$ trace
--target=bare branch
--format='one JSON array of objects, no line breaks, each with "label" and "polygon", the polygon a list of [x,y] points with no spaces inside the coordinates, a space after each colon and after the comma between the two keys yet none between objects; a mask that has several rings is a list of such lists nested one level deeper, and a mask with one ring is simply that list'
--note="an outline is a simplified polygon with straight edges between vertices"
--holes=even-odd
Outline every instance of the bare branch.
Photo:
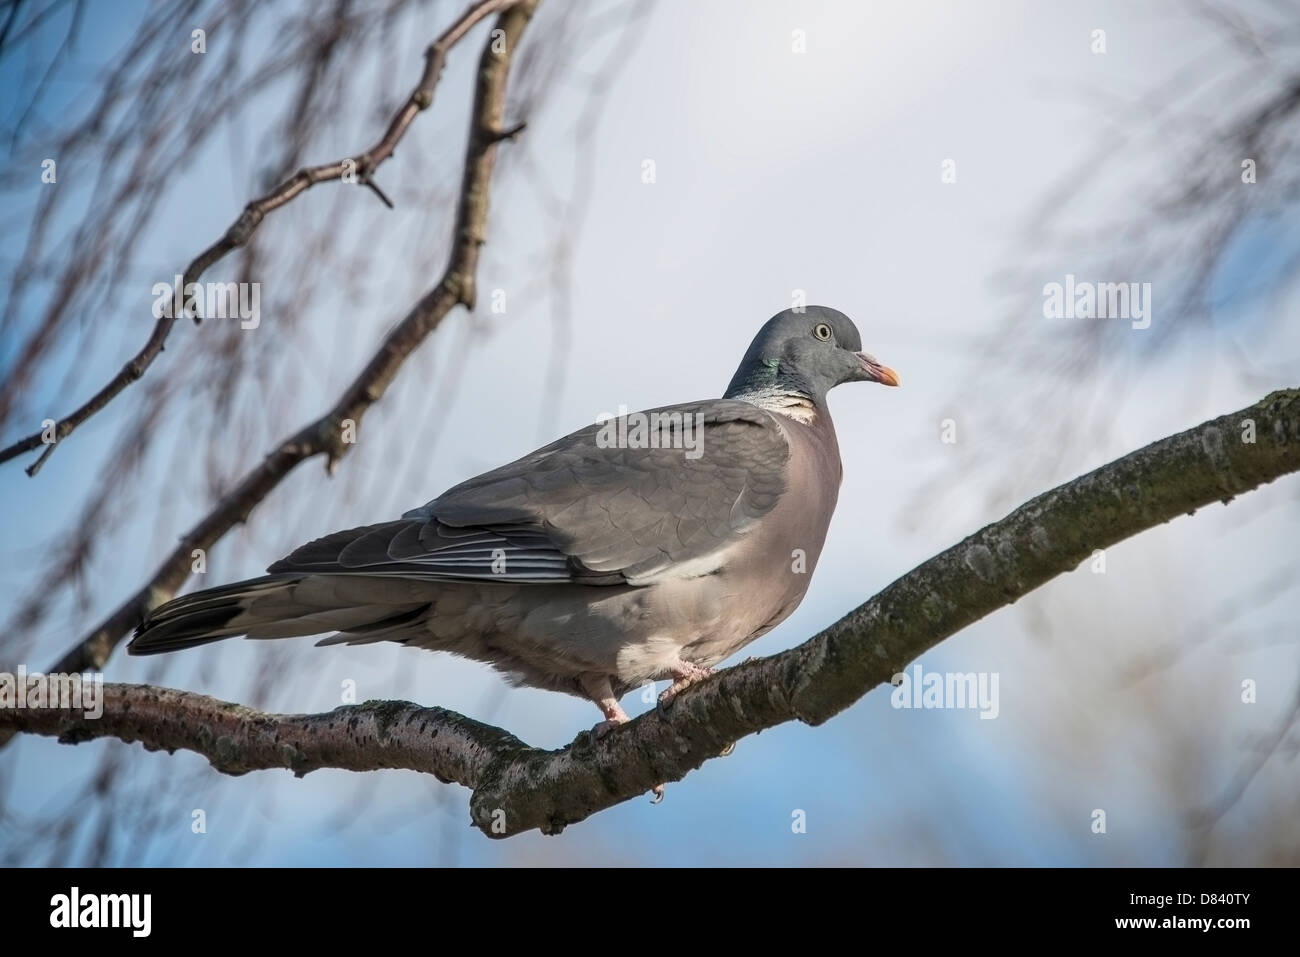
[{"label": "bare branch", "polygon": [[103,720],[69,721],[66,712],[47,708],[13,710],[16,730],[57,736],[67,744],[108,736],[128,742],[140,741],[149,750],[191,750],[204,755],[221,772],[237,776],[253,770],[288,767],[299,776],[323,768],[363,771],[398,768],[432,774],[440,779],[476,786],[486,768],[502,754],[527,749],[524,744],[505,732],[441,708],[424,708],[407,702],[372,702],[315,715],[272,715],[207,696],[145,685],[105,684]]},{"label": "bare branch", "polygon": [[[223,236],[196,256],[182,273],[181,288],[199,279],[205,271],[235,249],[245,246],[267,215],[317,184],[342,179],[345,174],[356,176],[356,181],[372,190],[390,209],[393,205],[373,181],[374,171],[389,158],[417,115],[432,105],[436,88],[449,50],[486,16],[514,7],[520,0],[477,0],[426,49],[425,68],[418,84],[391,120],[382,138],[369,150],[337,162],[301,169],[263,196],[249,202]],[[105,386],[80,407],[54,424],[54,442],[45,443],[42,429],[0,450],[0,464],[45,445],[40,457],[25,470],[34,477],[52,453],[55,445],[103,408],[131,384],[140,379],[162,351],[181,310],[173,309],[173,315],[160,317],[144,345]]]},{"label": "bare branch", "polygon": [[280,443],[196,525],[185,533],[151,578],[63,657],[51,670],[72,671],[101,668],[117,645],[152,608],[172,597],[189,575],[193,549],[207,549],[240,522],[300,463],[323,453],[331,473],[349,445],[344,436],[345,426],[358,435],[364,412],[384,394],[405,361],[458,303],[473,308],[480,247],[485,240],[489,188],[504,121],[507,78],[517,44],[538,0],[518,0],[496,22],[504,34],[504,50],[495,53],[496,44],[489,38],[479,62],[466,161],[460,193],[453,246],[448,264],[438,284],[414,306],[388,336],[330,410]]},{"label": "bare branch", "polygon": [[374,702],[313,716],[269,715],[194,694],[136,685],[105,685],[105,713],[95,720],[57,709],[0,709],[0,729],[54,736],[69,744],[103,736],[142,742],[149,748],[188,749],[205,755],[221,772],[236,773],[283,766],[300,775],[321,767],[361,770],[399,767],[422,771],[472,788],[472,823],[488,836],[503,837],[534,829],[552,833],[665,782],[678,780],[743,737],[794,719],[817,726],[849,706],[935,644],[1083,562],[1091,553],[1205,505],[1239,495],[1300,468],[1300,388],[1273,393],[1250,407],[1156,442],[1045,493],[916,568],[804,644],[772,657],[748,660],[685,691],[666,710],[654,710],[598,739],[584,731],[567,748],[550,752],[528,747],[506,732],[439,708]]}]

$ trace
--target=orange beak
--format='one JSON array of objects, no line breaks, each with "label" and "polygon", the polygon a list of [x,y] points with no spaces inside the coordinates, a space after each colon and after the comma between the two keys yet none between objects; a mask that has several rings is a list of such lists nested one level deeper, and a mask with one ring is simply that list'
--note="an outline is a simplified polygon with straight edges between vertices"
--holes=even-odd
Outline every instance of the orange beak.
[{"label": "orange beak", "polygon": [[900,386],[900,378],[894,370],[880,363],[873,357],[865,353],[856,353],[869,380],[889,386]]}]

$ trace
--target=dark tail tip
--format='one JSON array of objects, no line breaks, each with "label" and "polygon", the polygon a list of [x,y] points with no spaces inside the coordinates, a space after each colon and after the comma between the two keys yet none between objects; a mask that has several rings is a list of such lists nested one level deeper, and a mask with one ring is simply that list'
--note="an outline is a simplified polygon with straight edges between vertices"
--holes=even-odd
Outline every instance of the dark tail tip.
[{"label": "dark tail tip", "polygon": [[218,641],[231,636],[221,630],[240,613],[239,604],[233,603],[219,607],[167,613],[170,605],[164,605],[139,626],[127,648],[128,654],[135,656],[158,654],[186,649]]}]

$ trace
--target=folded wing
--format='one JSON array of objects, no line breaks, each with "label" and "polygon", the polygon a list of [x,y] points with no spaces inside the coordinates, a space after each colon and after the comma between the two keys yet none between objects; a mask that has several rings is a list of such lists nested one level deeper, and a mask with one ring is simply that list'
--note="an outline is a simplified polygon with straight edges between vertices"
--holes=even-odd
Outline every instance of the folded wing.
[{"label": "folded wing", "polygon": [[[437,581],[490,580],[523,583],[644,584],[666,575],[704,574],[773,507],[784,489],[789,448],[780,426],[770,414],[746,402],[723,400],[666,407],[640,415],[660,417],[640,421],[660,424],[637,435],[637,421],[628,421],[629,448],[607,442],[617,432],[609,426],[591,425],[502,467],[468,480],[397,521],[336,533],[303,546],[269,568],[268,572],[343,573],[398,576]],[[652,435],[659,447],[643,447]]]}]

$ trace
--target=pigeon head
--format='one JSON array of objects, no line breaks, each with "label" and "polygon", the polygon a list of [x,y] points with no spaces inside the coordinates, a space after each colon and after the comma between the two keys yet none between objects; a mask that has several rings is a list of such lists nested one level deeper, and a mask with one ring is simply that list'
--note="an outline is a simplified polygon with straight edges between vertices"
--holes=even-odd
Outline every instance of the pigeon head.
[{"label": "pigeon head", "polygon": [[839,311],[823,306],[807,306],[802,311],[786,310],[769,319],[756,335],[731,381],[725,397],[760,401],[779,396],[802,396],[822,405],[828,390],[844,382],[871,381],[893,386],[900,384],[898,374],[863,351],[860,334],[851,320]]}]

